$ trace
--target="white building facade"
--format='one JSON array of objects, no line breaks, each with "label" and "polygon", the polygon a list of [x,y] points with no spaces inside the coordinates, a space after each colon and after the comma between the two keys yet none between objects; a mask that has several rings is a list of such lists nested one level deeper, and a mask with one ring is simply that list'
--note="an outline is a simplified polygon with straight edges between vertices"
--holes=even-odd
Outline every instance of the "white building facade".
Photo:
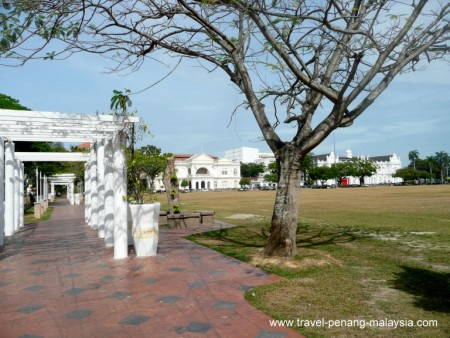
[{"label": "white building facade", "polygon": [[[394,152],[392,155],[374,156],[368,156],[352,157],[352,151],[348,149],[345,156],[340,158],[332,152],[329,154],[319,155],[313,156],[314,164],[318,167],[324,166],[331,167],[332,164],[354,159],[360,159],[372,161],[375,165],[378,171],[373,176],[364,178],[364,184],[367,185],[392,184],[399,183],[404,181],[400,178],[393,177],[397,170],[402,167],[400,158]],[[358,177],[348,177],[344,185],[359,185],[360,182]],[[329,185],[336,185],[336,180],[328,180],[326,184]]]},{"label": "white building facade", "polygon": [[[176,154],[174,162],[180,189],[185,189],[181,185],[181,181],[185,180],[190,184],[185,188],[194,191],[207,190],[226,190],[239,188],[239,182],[241,178],[240,173],[240,163],[238,162],[206,154]],[[154,183],[156,190],[164,189],[162,178],[158,176]]]},{"label": "white building facade", "polygon": [[273,153],[269,152],[261,152],[258,148],[244,147],[238,148],[224,151],[224,158],[233,161],[244,163],[263,163],[267,167],[270,163],[275,162],[275,157]]},{"label": "white building facade", "polygon": [[[271,152],[262,152],[257,148],[246,147],[236,148],[237,149],[226,150],[224,157],[230,160],[242,163],[263,163],[267,169],[269,164],[275,162],[275,155]],[[270,187],[276,187],[276,183],[266,182],[264,179],[264,175],[271,173],[268,171],[260,174],[259,177],[253,179],[251,183],[251,189]]]}]

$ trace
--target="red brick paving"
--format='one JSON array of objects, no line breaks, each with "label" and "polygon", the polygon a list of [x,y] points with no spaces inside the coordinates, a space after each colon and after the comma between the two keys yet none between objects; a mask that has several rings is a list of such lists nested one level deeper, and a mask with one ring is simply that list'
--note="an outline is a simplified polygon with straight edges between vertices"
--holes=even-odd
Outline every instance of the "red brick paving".
[{"label": "red brick paving", "polygon": [[[271,318],[249,305],[244,298],[244,291],[250,287],[275,282],[281,278],[183,239],[182,237],[199,229],[161,229],[158,255],[150,258],[136,258],[132,251],[127,259],[113,260],[113,248],[105,248],[102,240],[97,238],[97,233],[84,223],[84,206],[71,206],[63,202],[56,202],[51,220],[27,226],[9,240],[0,254],[0,338],[19,337],[253,337],[263,338],[300,337],[295,331],[285,328],[271,328],[269,322]],[[217,221],[214,228],[229,226]]]}]

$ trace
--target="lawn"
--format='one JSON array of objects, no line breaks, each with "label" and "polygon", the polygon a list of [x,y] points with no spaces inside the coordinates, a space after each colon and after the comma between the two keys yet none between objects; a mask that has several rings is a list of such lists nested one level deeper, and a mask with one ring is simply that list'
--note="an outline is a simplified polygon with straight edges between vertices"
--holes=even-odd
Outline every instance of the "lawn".
[{"label": "lawn", "polygon": [[245,295],[249,302],[276,319],[293,320],[292,327],[308,337],[449,337],[450,332],[450,185],[441,186],[377,187],[318,190],[302,189],[300,200],[300,220],[298,230],[298,254],[293,260],[264,258],[261,253],[268,230],[275,191],[209,192],[181,194],[182,210],[216,210],[216,219],[237,225],[238,227],[189,237],[194,241],[284,277],[283,281],[249,290]]}]

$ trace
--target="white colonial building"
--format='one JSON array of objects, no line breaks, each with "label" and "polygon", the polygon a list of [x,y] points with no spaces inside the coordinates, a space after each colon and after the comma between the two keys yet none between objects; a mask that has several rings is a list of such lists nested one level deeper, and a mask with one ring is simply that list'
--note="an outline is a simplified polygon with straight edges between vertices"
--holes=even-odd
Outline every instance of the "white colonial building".
[{"label": "white colonial building", "polygon": [[[275,162],[275,155],[271,152],[262,152],[257,148],[246,147],[236,148],[237,149],[226,150],[224,157],[230,160],[242,163],[263,163],[267,169],[269,164]],[[264,175],[271,173],[267,171],[252,179],[251,188],[274,187],[276,186],[276,184],[264,181]]]},{"label": "white colonial building", "polygon": [[258,148],[244,147],[238,148],[225,151],[224,158],[227,159],[243,163],[264,163],[267,167],[270,163],[275,162],[275,155],[271,152],[261,152]]},{"label": "white colonial building", "polygon": [[[347,150],[345,156],[339,157],[332,152],[329,154],[317,155],[313,156],[314,164],[319,167],[324,166],[331,167],[332,164],[354,159],[360,159],[369,160],[373,162],[377,168],[377,172],[371,177],[365,177],[364,184],[368,185],[389,184],[394,184],[404,181],[400,178],[393,177],[396,171],[402,167],[400,158],[394,152],[392,155],[374,156],[368,156],[352,157],[352,150]],[[344,185],[359,185],[360,183],[358,177],[349,177],[344,180]],[[328,180],[326,184],[331,185],[337,184],[335,180]]]},{"label": "white colonial building", "polygon": [[[195,190],[218,190],[235,189],[239,188],[240,174],[240,164],[239,162],[221,158],[203,153],[204,154],[175,154],[175,168],[180,186],[182,190],[181,182],[185,180],[190,184],[186,189]],[[158,177],[154,183],[156,189],[164,189],[162,178]]]}]

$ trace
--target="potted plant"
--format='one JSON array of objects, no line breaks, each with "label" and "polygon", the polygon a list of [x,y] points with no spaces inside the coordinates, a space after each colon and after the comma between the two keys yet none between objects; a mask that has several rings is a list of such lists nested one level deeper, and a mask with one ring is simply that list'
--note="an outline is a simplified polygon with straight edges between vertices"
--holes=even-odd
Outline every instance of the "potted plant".
[{"label": "potted plant", "polygon": [[[156,255],[159,235],[159,228],[158,224],[160,205],[151,194],[145,183],[145,179],[151,170],[151,160],[142,149],[135,151],[134,147],[136,139],[136,130],[133,123],[130,123],[131,128],[127,132],[127,137],[129,141],[129,146],[126,150],[127,158],[127,179],[128,211],[128,245],[134,244],[137,257],[146,257]],[[120,91],[114,90],[114,95],[111,100],[111,107],[118,115],[127,117],[136,114],[128,112],[128,107],[132,106],[129,97],[131,93],[128,89],[124,93]],[[138,128],[138,132],[143,133],[148,129],[145,125],[141,124]]]}]

